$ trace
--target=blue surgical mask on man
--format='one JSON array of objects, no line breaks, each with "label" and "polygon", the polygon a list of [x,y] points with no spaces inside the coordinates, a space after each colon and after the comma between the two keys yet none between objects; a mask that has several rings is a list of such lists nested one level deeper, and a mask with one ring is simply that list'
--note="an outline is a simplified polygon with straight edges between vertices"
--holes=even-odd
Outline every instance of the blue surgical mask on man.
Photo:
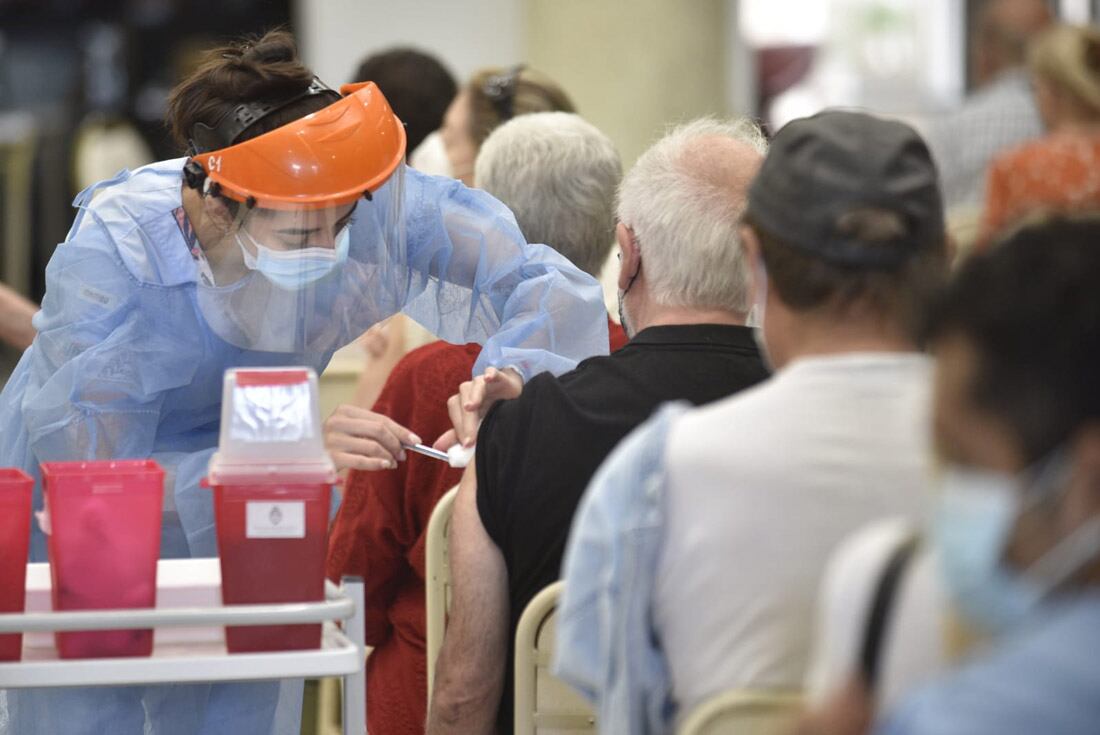
[{"label": "blue surgical mask on man", "polygon": [[[350,227],[345,226],[337,236],[333,249],[312,247],[288,251],[275,250],[258,243],[243,227],[236,235],[238,244],[243,253],[245,265],[250,269],[258,271],[266,278],[277,286],[286,290],[298,290],[326,276],[346,262],[350,245]],[[254,256],[241,240],[242,232],[256,250]]]},{"label": "blue surgical mask on man", "polygon": [[932,535],[952,597],[962,613],[973,623],[990,633],[1002,633],[1022,624],[1049,595],[1100,552],[1100,517],[1094,518],[1077,528],[1026,570],[1018,571],[1005,564],[1004,555],[1018,518],[1025,510],[1063,490],[1067,481],[1064,455],[1056,454],[1039,464],[1044,471],[1015,474],[953,466],[944,470],[938,507],[933,524]]}]

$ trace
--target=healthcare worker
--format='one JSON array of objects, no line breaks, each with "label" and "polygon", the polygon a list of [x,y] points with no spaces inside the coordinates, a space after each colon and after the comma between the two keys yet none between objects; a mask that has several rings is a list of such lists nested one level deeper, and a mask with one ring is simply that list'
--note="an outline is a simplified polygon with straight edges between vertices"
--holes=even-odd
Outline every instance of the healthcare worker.
[{"label": "healthcare worker", "polygon": [[[404,130],[377,88],[369,83],[345,87],[342,95],[322,85],[298,59],[291,36],[275,31],[256,41],[212,50],[195,73],[175,89],[169,101],[169,122],[190,155],[119,174],[76,197],[77,219],[47,267],[47,293],[35,323],[39,333],[0,396],[0,466],[17,466],[37,476],[40,461],[152,457],[167,469],[162,540],[162,557],[216,556],[212,499],[199,485],[218,439],[222,377],[228,367],[306,365],[321,373],[333,352],[376,322],[401,310],[446,340],[485,344],[474,373],[490,366],[516,369],[525,379],[540,371],[564,372],[582,358],[607,351],[606,322],[599,285],[546,246],[526,244],[509,210],[492,198],[449,179],[421,175],[404,166]],[[297,733],[300,721],[301,682],[7,691],[10,733],[142,733],[147,715],[152,733]],[[369,421],[349,421],[343,429],[345,445],[390,462],[385,440],[370,436]],[[35,527],[31,560],[45,560],[45,538]]]}]

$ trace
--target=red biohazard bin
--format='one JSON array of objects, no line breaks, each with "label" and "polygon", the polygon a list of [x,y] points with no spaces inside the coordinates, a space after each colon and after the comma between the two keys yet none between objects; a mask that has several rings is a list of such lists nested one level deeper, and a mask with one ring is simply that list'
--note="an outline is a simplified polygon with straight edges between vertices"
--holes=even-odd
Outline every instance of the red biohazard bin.
[{"label": "red biohazard bin", "polygon": [[[324,450],[319,414],[316,373],[306,368],[236,369],[227,371],[224,385],[222,423],[218,450],[210,462],[208,483],[213,488],[217,539],[222,577],[222,598],[225,605],[315,602],[323,601],[331,492],[337,476],[331,459]],[[229,653],[320,648],[321,624],[267,626],[226,626],[226,642]]]},{"label": "red biohazard bin", "polygon": [[[224,605],[241,604],[313,602],[323,601],[331,482],[328,476],[293,475],[285,470],[271,474],[213,486]],[[226,626],[226,642],[229,653],[264,651],[314,649],[321,645],[321,624],[272,626]]]},{"label": "red biohazard bin", "polygon": [[[0,613],[21,613],[25,610],[26,574],[34,480],[19,469],[0,468]],[[0,635],[0,661],[17,661],[21,658],[22,634]]]},{"label": "red biohazard bin", "polygon": [[[50,530],[48,543],[54,611],[144,608],[155,607],[157,562],[159,554],[164,470],[151,460],[104,461],[44,463],[42,467]],[[58,654],[62,659],[151,655],[154,635],[151,629],[55,633]]]}]

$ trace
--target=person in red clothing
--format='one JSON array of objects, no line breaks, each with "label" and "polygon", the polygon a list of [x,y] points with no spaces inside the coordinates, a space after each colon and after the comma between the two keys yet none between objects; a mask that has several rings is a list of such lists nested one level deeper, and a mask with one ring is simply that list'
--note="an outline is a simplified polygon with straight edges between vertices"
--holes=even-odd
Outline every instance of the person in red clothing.
[{"label": "person in red clothing", "polygon": [[[353,470],[347,478],[345,496],[331,535],[327,566],[328,575],[336,581],[344,574],[360,575],[365,581],[365,643],[374,649],[367,661],[368,731],[381,734],[422,732],[426,705],[425,602],[425,538],[428,521],[436,501],[461,478],[461,470],[423,455],[408,452],[408,458],[394,470],[375,472]],[[451,426],[444,404],[460,383],[469,378],[481,345],[452,345],[440,340],[413,350],[397,363],[372,409],[426,436],[438,436]]]},{"label": "person in red clothing", "polygon": [[989,171],[986,202],[979,245],[983,250],[994,241],[998,233],[1035,215],[1072,213],[1100,210],[1100,28],[1093,26],[1059,26],[1046,31],[1035,43],[1030,55],[1030,66],[1039,109],[1048,132],[1046,136],[1009,151],[994,161]]},{"label": "person in red clothing", "polygon": [[[438,499],[459,481],[462,471],[432,458],[409,452],[407,460],[391,471],[351,471],[346,484],[345,498],[331,533],[326,573],[335,581],[345,574],[361,576],[365,582],[365,640],[374,649],[367,661],[368,731],[374,735],[423,734],[427,705],[425,589],[425,536],[430,515]],[[615,193],[622,175],[619,155],[609,139],[589,123],[570,113],[537,113],[517,118],[495,130],[482,147],[476,166],[477,183],[512,208],[522,232],[531,242],[544,242],[596,277],[614,242]],[[446,402],[469,377],[481,346],[433,342],[410,352],[396,364],[372,410],[425,437],[435,437],[452,428]],[[613,352],[629,341],[623,329],[609,318],[610,347]]]}]

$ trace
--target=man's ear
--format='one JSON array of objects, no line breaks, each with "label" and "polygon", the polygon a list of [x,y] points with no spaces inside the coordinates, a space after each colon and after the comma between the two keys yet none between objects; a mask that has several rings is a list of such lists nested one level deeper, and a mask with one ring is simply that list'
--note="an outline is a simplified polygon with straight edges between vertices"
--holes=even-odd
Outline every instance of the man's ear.
[{"label": "man's ear", "polygon": [[203,213],[204,217],[215,227],[223,233],[228,233],[232,227],[235,218],[228,205],[221,197],[207,195],[202,197]]},{"label": "man's ear", "polygon": [[620,222],[616,226],[616,238],[622,254],[619,266],[619,271],[617,285],[620,290],[624,290],[628,288],[632,280],[637,274],[641,266],[640,250],[632,229]]},{"label": "man's ear", "polygon": [[742,224],[739,229],[742,247],[744,248],[750,267],[755,269],[761,256],[761,247],[759,239],[752,227]]},{"label": "man's ear", "polygon": [[[745,252],[748,275],[751,286],[751,298],[750,305],[765,300],[767,283],[761,281],[766,272],[763,261],[762,248],[759,238],[753,228],[743,224],[740,228],[740,239]],[[761,318],[758,313],[757,319]]]}]

